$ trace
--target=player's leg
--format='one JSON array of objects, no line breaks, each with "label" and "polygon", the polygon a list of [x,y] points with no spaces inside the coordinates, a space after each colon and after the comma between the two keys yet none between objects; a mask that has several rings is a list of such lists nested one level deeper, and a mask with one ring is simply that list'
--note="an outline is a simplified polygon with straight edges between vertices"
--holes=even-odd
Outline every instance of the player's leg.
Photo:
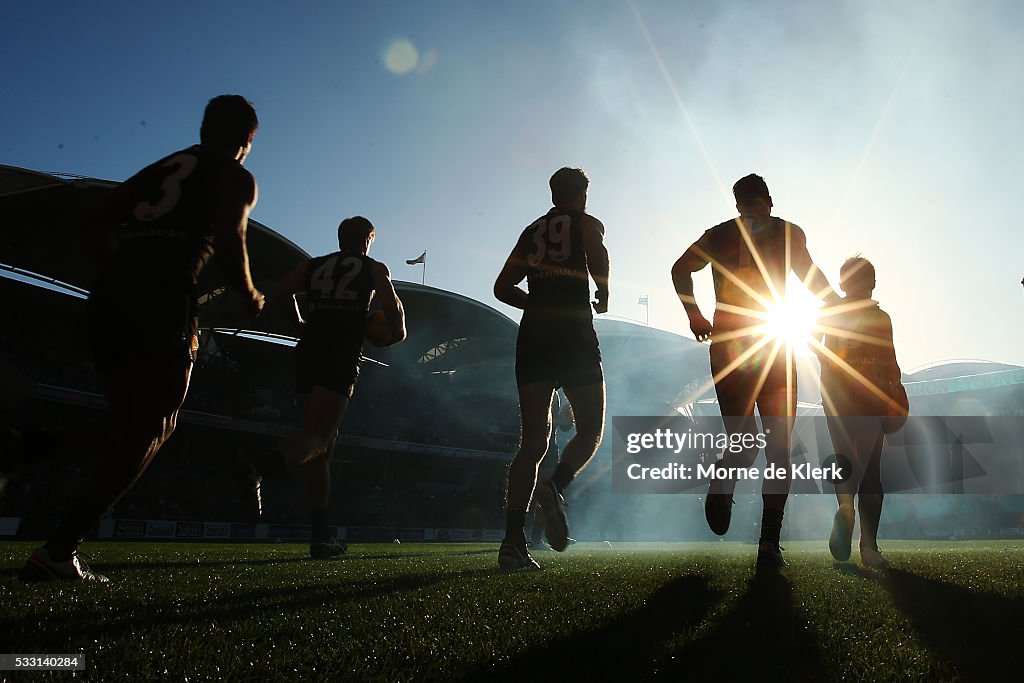
[{"label": "player's leg", "polygon": [[[851,552],[852,535],[855,523],[854,494],[858,485],[852,476],[847,481],[835,484],[838,508],[835,514],[829,540],[829,548],[833,558],[844,563],[849,559]],[[852,461],[856,453],[852,430],[854,426],[850,420],[845,420],[839,417],[828,417],[827,424],[834,454]]]},{"label": "player's leg", "polygon": [[787,358],[781,357],[765,370],[757,396],[757,408],[760,415],[765,441],[766,466],[783,469],[787,474],[786,478],[765,479],[762,484],[762,496],[763,508],[757,561],[759,567],[777,567],[786,565],[779,544],[785,509],[791,483],[791,443],[793,424],[796,413],[796,376],[792,367],[787,367]]},{"label": "player's leg", "polygon": [[583,386],[567,386],[563,389],[573,411],[576,429],[576,433],[565,446],[551,479],[560,493],[563,491],[577,474],[583,469],[595,454],[603,439],[605,424],[605,414],[606,398],[605,385],[603,381]]},{"label": "player's leg", "polygon": [[563,551],[568,546],[568,525],[563,494],[578,472],[582,470],[595,454],[603,438],[605,422],[605,408],[606,400],[605,387],[602,374],[601,381],[578,385],[566,385],[563,390],[572,408],[575,420],[576,433],[563,449],[557,465],[551,477],[538,486],[537,499],[545,520],[545,534],[548,544],[556,551]]},{"label": "player's leg", "polygon": [[[710,349],[711,370],[724,427],[727,434],[744,434],[756,432],[756,422],[754,418],[754,386],[746,366],[734,364],[741,350],[735,342],[713,342]],[[735,480],[714,478],[709,484],[708,494],[705,498],[705,517],[710,529],[718,535],[724,535],[730,527]],[[749,467],[757,456],[757,448],[733,453],[728,450],[717,466],[724,467]]]},{"label": "player's leg", "polygon": [[869,568],[884,569],[889,565],[888,560],[879,552],[877,544],[877,534],[880,521],[884,496],[880,472],[880,462],[884,441],[884,434],[880,428],[873,434],[865,434],[864,449],[869,455],[863,479],[860,485],[858,496],[858,509],[861,526],[860,551],[862,563]]},{"label": "player's leg", "polygon": [[539,466],[547,450],[551,431],[550,409],[556,383],[552,381],[519,384],[519,395],[522,429],[522,435],[519,447],[509,467],[506,497],[506,531],[499,554],[499,566],[506,569],[540,566],[526,552],[525,522],[526,512],[530,505],[536,485]]},{"label": "player's leg", "polygon": [[329,448],[327,452],[308,461],[302,466],[306,489],[307,501],[309,507],[312,530],[310,542],[310,555],[315,559],[328,559],[340,556],[347,551],[347,545],[329,537],[328,518],[331,488],[331,470],[330,466],[333,448]]},{"label": "player's leg", "polygon": [[333,445],[339,427],[348,407],[350,400],[348,395],[315,384],[308,395],[302,432],[282,440],[281,448],[287,467],[296,467],[326,454]]},{"label": "player's leg", "polygon": [[110,449],[81,500],[67,514],[46,545],[35,553],[26,566],[26,578],[91,578],[96,577],[82,567],[76,555],[78,546],[89,531],[98,524],[100,519],[136,482],[145,471],[160,448],[174,430],[179,409],[186,396],[192,367],[191,362],[169,357],[145,357],[128,359],[106,373],[105,381],[111,419],[114,425]]},{"label": "player's leg", "polygon": [[326,559],[343,554],[348,549],[345,545],[333,541],[329,538],[327,522],[331,488],[331,459],[338,432],[349,404],[348,396],[320,386],[314,386],[306,405],[306,422],[304,431],[312,435],[318,444],[322,444],[322,448],[318,447],[316,454],[306,459],[302,466],[312,526],[310,553],[315,559]]}]

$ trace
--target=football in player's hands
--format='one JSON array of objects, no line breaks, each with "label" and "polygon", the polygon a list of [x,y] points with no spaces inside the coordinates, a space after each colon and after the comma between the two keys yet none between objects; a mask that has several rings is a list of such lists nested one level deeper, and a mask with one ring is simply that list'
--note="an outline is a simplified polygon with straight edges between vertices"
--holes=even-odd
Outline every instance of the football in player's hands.
[{"label": "football in player's hands", "polygon": [[364,337],[368,342],[377,347],[384,347],[390,345],[394,338],[386,317],[383,311],[375,311],[368,316],[366,322]]}]

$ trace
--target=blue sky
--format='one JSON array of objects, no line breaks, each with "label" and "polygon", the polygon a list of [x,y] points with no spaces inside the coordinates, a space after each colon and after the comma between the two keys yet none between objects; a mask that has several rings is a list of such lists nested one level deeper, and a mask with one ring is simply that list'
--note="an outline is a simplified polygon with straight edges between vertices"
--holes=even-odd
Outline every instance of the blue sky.
[{"label": "blue sky", "polygon": [[[776,213],[804,227],[812,255],[835,284],[843,259],[859,252],[876,262],[879,299],[894,319],[898,355],[905,370],[941,359],[971,357],[1023,364],[1024,242],[1016,208],[1024,151],[1019,121],[1024,102],[1024,4],[992,1],[884,2],[449,2],[298,3],[260,2],[7,3],[0,12],[3,107],[0,111],[0,163],[121,180],[152,160],[195,141],[202,108],[211,95],[237,91],[255,102],[262,124],[247,166],[261,183],[255,217],[311,252],[330,251],[340,218],[363,213],[379,227],[373,255],[389,264],[396,279],[419,281],[420,269],[403,263],[428,249],[427,283],[477,298],[515,316],[491,297],[491,284],[521,229],[548,208],[547,178],[559,165],[582,165],[591,175],[590,211],[605,222],[613,270],[611,314],[643,321],[638,296],[649,294],[651,325],[689,334],[667,272],[675,258],[708,227],[734,215],[728,189],[739,176],[758,171],[772,187]],[[698,297],[710,313],[711,279],[708,270],[698,275]]]}]

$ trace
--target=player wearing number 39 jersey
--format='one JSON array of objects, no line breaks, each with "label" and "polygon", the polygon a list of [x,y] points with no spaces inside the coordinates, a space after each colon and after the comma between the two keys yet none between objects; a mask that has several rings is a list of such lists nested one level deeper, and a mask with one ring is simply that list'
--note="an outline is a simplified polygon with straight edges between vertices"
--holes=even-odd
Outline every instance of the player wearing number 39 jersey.
[{"label": "player wearing number 39 jersey", "polygon": [[[549,180],[554,207],[524,230],[493,286],[498,300],[524,310],[517,339],[516,368],[522,423],[522,441],[509,469],[507,495],[507,530],[499,552],[499,566],[504,569],[540,567],[527,551],[524,527],[525,516],[536,487],[536,501],[544,515],[546,538],[553,549],[563,551],[568,543],[568,528],[563,491],[594,455],[604,435],[605,389],[598,342],[593,326],[591,308],[599,314],[608,311],[609,259],[603,243],[604,228],[600,221],[585,212],[589,179],[580,168],[561,168]],[[551,478],[537,486],[537,471],[550,443],[552,396],[561,385],[574,413],[577,433],[566,445]],[[596,301],[590,302],[590,277],[596,284]],[[526,278],[528,293],[517,286]]]},{"label": "player wearing number 39 jersey", "polygon": [[[406,335],[404,310],[394,290],[387,267],[366,255],[375,237],[375,228],[367,218],[356,216],[343,220],[338,229],[339,251],[300,263],[281,283],[274,298],[274,306],[283,305],[302,334],[296,349],[296,390],[305,413],[303,432],[282,442],[281,455],[283,467],[303,465],[312,524],[311,557],[325,559],[345,553],[345,546],[328,538],[327,513],[330,494],[330,454],[356,384],[368,311],[373,297],[378,297],[392,335],[386,346],[403,341]],[[296,300],[296,295],[302,295],[301,309]]]},{"label": "player wearing number 39 jersey", "polygon": [[[253,316],[260,314],[264,297],[252,284],[246,246],[247,218],[257,198],[256,182],[242,165],[251,148],[258,122],[253,106],[238,94],[215,97],[206,107],[200,133],[200,144],[181,150],[149,166],[107,194],[83,219],[82,226],[101,266],[101,275],[90,295],[88,305],[89,337],[107,396],[112,426],[102,462],[82,501],[70,509],[51,539],[30,557],[23,574],[28,579],[107,580],[89,570],[76,554],[83,537],[141,476],[175,427],[177,414],[187,392],[196,345],[197,320],[196,281],[214,251],[230,285],[242,293]],[[106,233],[118,229],[118,245],[111,254]]]}]

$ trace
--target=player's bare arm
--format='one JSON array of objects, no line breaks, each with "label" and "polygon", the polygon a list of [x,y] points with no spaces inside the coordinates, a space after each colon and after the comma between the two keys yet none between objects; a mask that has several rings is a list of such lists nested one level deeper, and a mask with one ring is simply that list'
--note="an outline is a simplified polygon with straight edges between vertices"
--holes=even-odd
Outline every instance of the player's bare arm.
[{"label": "player's bare arm", "polygon": [[610,264],[608,252],[603,242],[605,231],[603,224],[597,218],[584,214],[582,229],[583,246],[587,259],[587,268],[596,285],[595,300],[592,304],[596,313],[601,314],[607,312],[608,306],[610,275]]},{"label": "player's bare arm", "polygon": [[787,224],[787,240],[790,246],[792,270],[805,284],[809,291],[828,305],[836,305],[842,301],[842,297],[835,292],[825,276],[812,260],[806,245],[806,238],[804,232],[799,227]]},{"label": "player's bare arm", "polygon": [[296,329],[300,330],[305,326],[305,321],[301,315],[295,295],[303,291],[306,285],[306,274],[308,270],[310,261],[306,258],[296,265],[293,269],[279,284],[268,305],[275,310],[279,310]]},{"label": "player's bare arm", "polygon": [[501,302],[518,309],[525,309],[528,301],[528,293],[517,285],[527,276],[527,270],[525,266],[525,260],[519,252],[520,248],[518,244],[510,254],[496,279],[493,290],[495,297]]},{"label": "player's bare arm", "polygon": [[376,262],[372,271],[376,295],[381,298],[381,307],[392,333],[392,341],[384,346],[390,346],[398,343],[406,339],[407,335],[405,320],[404,308],[394,289],[389,270],[383,263]]},{"label": "player's bare arm", "polygon": [[262,311],[264,296],[252,283],[246,243],[246,234],[249,214],[257,200],[257,185],[251,174],[240,166],[226,166],[215,181],[220,190],[217,194],[218,199],[213,214],[214,236],[218,261],[230,285],[246,297],[248,310],[254,318]]},{"label": "player's bare arm", "polygon": [[692,273],[702,270],[710,261],[697,241],[689,247],[673,266],[671,272],[675,290],[686,311],[689,320],[690,328],[696,340],[702,342],[711,338],[712,324],[703,316],[694,298]]}]

